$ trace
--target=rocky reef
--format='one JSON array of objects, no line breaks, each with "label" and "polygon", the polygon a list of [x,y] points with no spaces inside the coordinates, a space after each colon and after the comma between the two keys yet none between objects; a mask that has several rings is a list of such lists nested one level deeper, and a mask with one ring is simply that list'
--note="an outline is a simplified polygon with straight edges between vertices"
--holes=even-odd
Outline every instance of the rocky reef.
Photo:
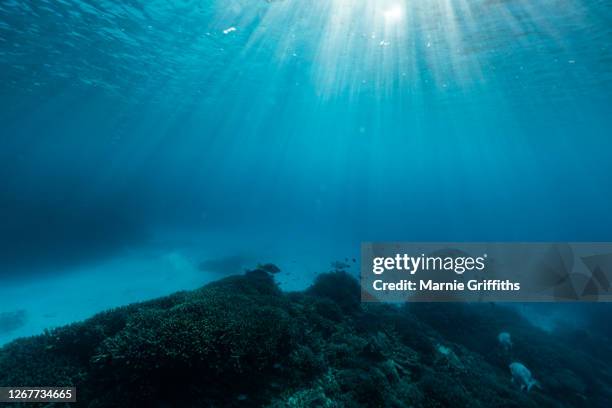
[{"label": "rocky reef", "polygon": [[[270,272],[260,269],[229,277],[195,290],[103,312],[85,321],[49,331],[41,335],[17,340],[0,349],[0,386],[77,386],[77,406],[90,407],[381,407],[521,407],[610,407],[612,399],[612,370],[609,338],[587,333],[546,333],[532,326],[510,308],[488,304],[413,304],[409,305],[361,304],[358,282],[342,270],[322,275],[304,292],[282,293]],[[516,360],[528,367],[542,386],[527,392],[512,381],[508,365]],[[498,342],[499,332],[512,332],[512,349],[503,348]]]}]

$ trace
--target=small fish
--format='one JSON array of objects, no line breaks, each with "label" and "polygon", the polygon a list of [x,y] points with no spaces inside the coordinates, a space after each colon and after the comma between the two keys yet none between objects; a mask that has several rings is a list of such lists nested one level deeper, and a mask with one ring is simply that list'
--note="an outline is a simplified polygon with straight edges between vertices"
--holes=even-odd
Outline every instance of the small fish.
[{"label": "small fish", "polygon": [[268,264],[259,264],[256,268],[262,270],[271,274],[275,274],[280,272],[281,271],[279,267],[271,263],[266,263]]},{"label": "small fish", "polygon": [[517,362],[514,362],[509,365],[512,377],[512,382],[515,382],[520,385],[521,391],[526,389],[528,393],[534,385],[541,389],[539,382],[533,378],[532,374],[528,368],[521,363]]},{"label": "small fish", "polygon": [[19,310],[11,312],[0,312],[0,334],[4,334],[9,333],[20,328],[26,324],[27,320],[27,314],[25,310]]},{"label": "small fish", "polygon": [[340,261],[334,261],[336,262],[332,262],[331,265],[333,269],[339,271],[344,270],[351,267],[350,266],[348,263],[347,263]]},{"label": "small fish", "polygon": [[510,334],[507,332],[501,332],[498,336],[498,340],[500,344],[504,349],[505,351],[509,351],[512,347],[512,343]]}]

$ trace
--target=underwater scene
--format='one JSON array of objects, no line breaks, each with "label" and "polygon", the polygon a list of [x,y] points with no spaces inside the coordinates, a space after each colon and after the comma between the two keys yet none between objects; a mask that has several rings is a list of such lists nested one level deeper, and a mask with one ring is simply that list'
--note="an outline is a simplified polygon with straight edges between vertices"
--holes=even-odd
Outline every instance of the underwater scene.
[{"label": "underwater scene", "polygon": [[458,407],[612,407],[612,304],[589,302],[527,303],[364,303],[360,296],[360,245],[364,242],[612,242],[612,1],[601,0],[0,0],[0,387],[75,387],[76,402],[0,402],[0,406],[165,407],[400,407],[429,408]]}]

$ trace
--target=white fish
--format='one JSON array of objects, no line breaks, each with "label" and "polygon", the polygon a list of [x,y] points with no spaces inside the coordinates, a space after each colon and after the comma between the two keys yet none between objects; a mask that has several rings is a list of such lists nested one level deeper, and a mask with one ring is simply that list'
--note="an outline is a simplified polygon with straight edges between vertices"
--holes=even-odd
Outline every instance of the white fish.
[{"label": "white fish", "polygon": [[512,377],[512,381],[518,383],[520,386],[521,390],[527,389],[528,393],[533,386],[541,387],[538,381],[534,379],[530,371],[527,367],[522,364],[518,362],[514,362],[509,365]]},{"label": "white fish", "polygon": [[510,334],[506,332],[500,332],[498,336],[498,340],[501,346],[507,351],[511,349],[513,344],[512,343]]}]

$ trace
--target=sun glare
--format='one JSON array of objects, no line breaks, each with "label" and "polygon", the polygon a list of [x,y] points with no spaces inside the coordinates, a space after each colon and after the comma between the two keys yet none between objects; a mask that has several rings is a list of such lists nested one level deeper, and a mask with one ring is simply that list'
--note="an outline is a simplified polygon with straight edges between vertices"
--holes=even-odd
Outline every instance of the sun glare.
[{"label": "sun glare", "polygon": [[488,86],[486,67],[489,58],[496,57],[501,39],[492,42],[488,39],[498,35],[478,27],[494,25],[505,35],[511,36],[515,33],[530,32],[522,16],[529,16],[529,21],[544,21],[537,29],[553,39],[556,28],[540,18],[539,3],[522,0],[510,3],[463,0],[430,0],[424,1],[402,0],[331,0],[306,2],[296,0],[269,3],[263,16],[256,13],[246,16],[238,13],[233,21],[225,19],[219,26],[226,31],[236,28],[227,38],[236,40],[247,34],[246,28],[256,24],[260,28],[250,35],[243,55],[275,48],[279,66],[312,61],[309,72],[317,86],[318,95],[325,98],[344,93],[357,96],[370,92],[383,96],[403,91],[411,98],[432,88],[449,95],[453,92],[470,87]]},{"label": "sun glare", "polygon": [[398,4],[395,4],[388,8],[383,11],[383,14],[387,22],[396,22],[401,21],[404,15],[404,11],[402,7]]}]

